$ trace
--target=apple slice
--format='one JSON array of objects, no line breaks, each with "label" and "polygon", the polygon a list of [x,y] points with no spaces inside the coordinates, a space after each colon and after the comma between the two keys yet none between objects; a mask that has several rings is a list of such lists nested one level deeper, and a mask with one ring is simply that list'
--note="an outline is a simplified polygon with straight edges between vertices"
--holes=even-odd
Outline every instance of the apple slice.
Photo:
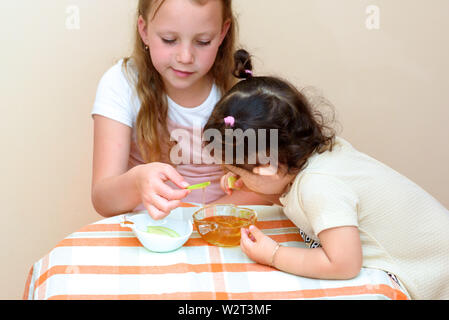
[{"label": "apple slice", "polygon": [[153,234],[162,235],[160,236],[176,237],[180,237],[180,235],[175,231],[169,228],[168,228],[161,226],[148,226],[147,228],[147,232]]},{"label": "apple slice", "polygon": [[237,182],[237,177],[235,176],[229,176],[228,179],[228,187],[231,189],[236,189],[235,184],[236,180]]}]

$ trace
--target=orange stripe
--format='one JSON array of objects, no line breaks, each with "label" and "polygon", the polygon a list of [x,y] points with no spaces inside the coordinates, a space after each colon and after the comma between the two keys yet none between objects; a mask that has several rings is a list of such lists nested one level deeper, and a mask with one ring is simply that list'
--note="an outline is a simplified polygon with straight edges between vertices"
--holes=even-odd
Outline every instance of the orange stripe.
[{"label": "orange stripe", "polygon": [[[86,246],[105,246],[128,247],[143,247],[143,246],[136,237],[129,237],[125,238],[116,237],[112,238],[79,238],[63,239],[56,247]],[[209,244],[205,242],[202,238],[191,238],[183,245],[188,247],[195,246],[208,246]]]},{"label": "orange stripe", "polygon": [[190,296],[192,300],[214,300],[216,295],[225,296],[229,299],[246,300],[256,299],[261,300],[286,299],[313,299],[327,297],[352,296],[374,294],[383,295],[394,300],[407,300],[406,295],[402,292],[392,288],[384,284],[375,286],[369,285],[363,286],[306,290],[271,292],[256,292],[234,293],[216,292],[218,293],[208,292],[181,292],[160,294],[110,295],[61,295],[50,297],[49,300],[101,300],[116,299],[124,300],[129,299],[160,300],[164,299],[171,300],[185,300],[186,296]]},{"label": "orange stripe", "polygon": [[62,265],[54,266],[40,276],[36,283],[37,287],[41,285],[52,276],[64,274],[111,274],[113,275],[148,274],[186,273],[191,272],[199,273],[210,272],[218,273],[223,272],[265,272],[276,271],[273,268],[255,263],[233,263],[223,264],[219,262],[203,264],[190,264],[182,263],[164,266],[111,266],[67,265]]},{"label": "orange stripe", "polygon": [[113,238],[71,238],[62,240],[56,247],[79,246],[107,246],[128,247],[142,247],[141,243],[140,243],[136,237],[115,237]]},{"label": "orange stripe", "polygon": [[28,274],[25,286],[25,289],[23,295],[22,300],[28,300],[29,298],[29,292],[31,281],[32,276],[34,268],[34,266],[32,266]]},{"label": "orange stripe", "polygon": [[49,298],[49,300],[186,300],[186,296],[191,300],[215,300],[215,293],[211,292],[176,292],[178,293],[154,294],[148,294],[142,295],[138,294],[120,295],[60,295],[54,296]]},{"label": "orange stripe", "polygon": [[[71,238],[65,239],[58,243],[56,247],[88,246],[105,246],[128,247],[142,247],[142,245],[136,237],[113,237],[111,238]],[[294,234],[269,235],[269,237],[278,242],[284,242],[293,241],[302,242],[303,240],[299,234],[294,233]],[[191,238],[183,245],[188,247],[195,246],[211,246],[201,238]]]},{"label": "orange stripe", "polygon": [[[39,278],[44,274],[46,274],[48,270],[49,264],[49,255],[51,254],[47,254],[42,260],[42,265]],[[46,282],[45,282],[41,284],[43,285],[42,286],[38,285],[35,284],[35,291],[37,287],[38,289],[38,298],[39,300],[43,300],[45,298],[46,292]]]},{"label": "orange stripe", "polygon": [[[121,232],[132,231],[132,229],[127,227],[123,227],[119,224],[91,224],[83,227],[75,232]],[[296,227],[291,221],[287,220],[280,220],[278,221],[260,221],[256,222],[256,226],[260,229],[266,230],[267,229],[285,228]]]},{"label": "orange stripe", "polygon": [[297,227],[289,220],[273,220],[269,221],[257,221],[255,225],[260,229],[267,229],[284,228]]},{"label": "orange stripe", "polygon": [[[119,224],[92,224],[84,227],[75,232],[112,232],[133,231],[127,227],[123,227]],[[256,226],[260,229],[268,229],[285,228],[296,227],[290,220],[278,220],[276,221],[257,221]]]},{"label": "orange stripe", "polygon": [[407,300],[406,295],[402,292],[384,284],[374,286],[370,285],[337,288],[315,289],[303,290],[288,292],[277,292],[245,293],[238,293],[232,294],[232,299],[250,299],[253,294],[259,299],[263,300],[282,299],[314,299],[324,297],[331,297],[348,296],[359,295],[376,294],[383,295],[393,300]]},{"label": "orange stripe", "polygon": [[391,284],[393,285],[393,287],[399,290],[401,290],[401,288],[398,283],[395,283],[397,282],[393,280],[391,276],[388,276],[389,279]]},{"label": "orange stripe", "polygon": [[286,234],[272,235],[268,235],[270,238],[278,242],[288,242],[290,241],[303,242],[303,240],[300,234],[298,233],[295,233],[291,234]]}]

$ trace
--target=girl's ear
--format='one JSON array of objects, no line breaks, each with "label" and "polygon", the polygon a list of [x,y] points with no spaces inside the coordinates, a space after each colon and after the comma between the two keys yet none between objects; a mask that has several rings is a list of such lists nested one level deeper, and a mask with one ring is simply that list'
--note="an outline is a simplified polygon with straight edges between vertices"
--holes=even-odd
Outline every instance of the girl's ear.
[{"label": "girl's ear", "polygon": [[138,28],[138,31],[142,40],[146,45],[148,41],[148,37],[147,24],[143,17],[140,15],[138,18],[137,24]]},{"label": "girl's ear", "polygon": [[220,45],[221,45],[228,32],[231,25],[231,20],[229,19],[224,22],[220,36]]}]

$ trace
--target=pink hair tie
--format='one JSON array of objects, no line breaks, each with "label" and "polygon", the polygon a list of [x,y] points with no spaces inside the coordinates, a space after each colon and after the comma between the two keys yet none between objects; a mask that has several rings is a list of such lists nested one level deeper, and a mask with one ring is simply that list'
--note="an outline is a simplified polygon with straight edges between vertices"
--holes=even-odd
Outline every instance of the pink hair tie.
[{"label": "pink hair tie", "polygon": [[250,75],[253,76],[253,72],[251,70],[247,69],[245,69],[245,73]]},{"label": "pink hair tie", "polygon": [[233,127],[235,123],[235,118],[231,116],[227,116],[229,117],[224,118],[224,121],[227,126]]}]

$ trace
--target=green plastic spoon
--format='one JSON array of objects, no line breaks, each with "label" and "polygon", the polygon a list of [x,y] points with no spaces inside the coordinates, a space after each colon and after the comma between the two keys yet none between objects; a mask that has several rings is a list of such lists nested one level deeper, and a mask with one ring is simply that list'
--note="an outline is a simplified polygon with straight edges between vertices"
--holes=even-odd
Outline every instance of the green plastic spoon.
[{"label": "green plastic spoon", "polygon": [[211,184],[211,182],[206,182],[202,183],[190,186],[185,189],[192,190],[193,190],[205,188]]}]

